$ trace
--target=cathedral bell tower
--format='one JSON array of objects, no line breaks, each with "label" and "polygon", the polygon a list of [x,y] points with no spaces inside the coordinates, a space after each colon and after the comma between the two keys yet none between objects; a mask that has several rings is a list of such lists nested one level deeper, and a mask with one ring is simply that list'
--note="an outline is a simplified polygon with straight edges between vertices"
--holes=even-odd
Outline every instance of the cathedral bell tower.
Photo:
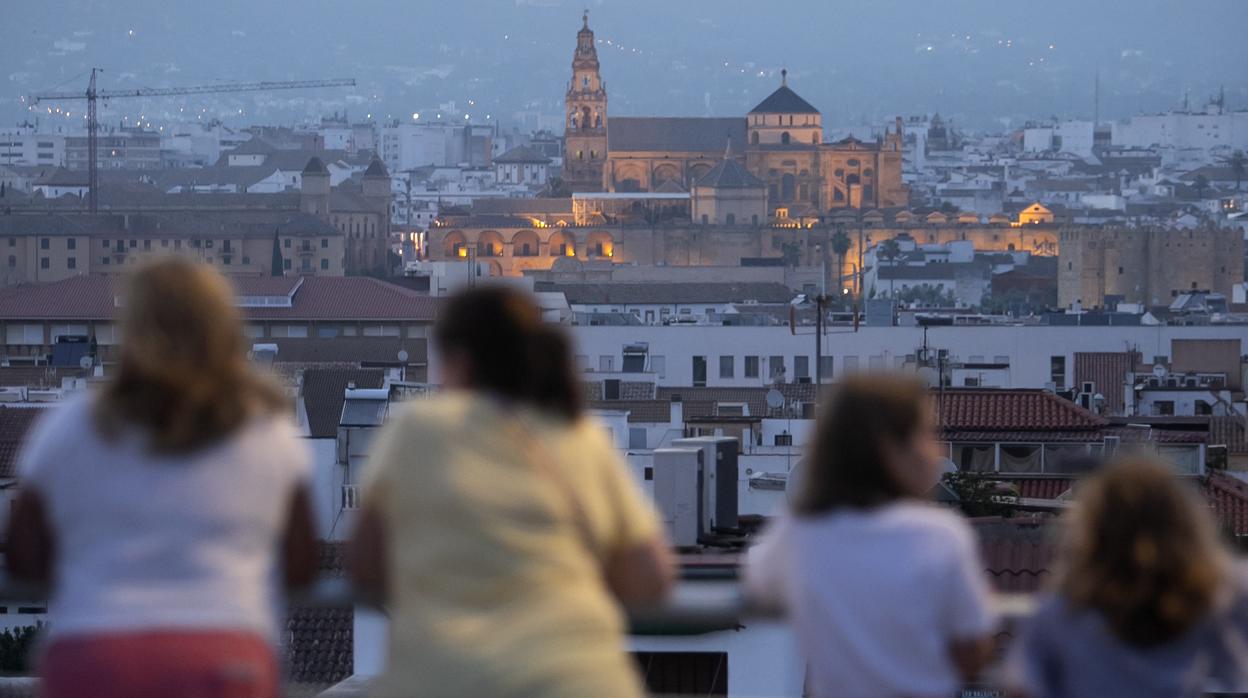
[{"label": "cathedral bell tower", "polygon": [[593,32],[588,26],[587,10],[583,17],[583,26],[577,34],[577,45],[572,63],[573,75],[566,94],[565,144],[563,179],[572,191],[601,191],[603,187],[603,174],[607,148],[607,100],[605,85],[601,79]]}]

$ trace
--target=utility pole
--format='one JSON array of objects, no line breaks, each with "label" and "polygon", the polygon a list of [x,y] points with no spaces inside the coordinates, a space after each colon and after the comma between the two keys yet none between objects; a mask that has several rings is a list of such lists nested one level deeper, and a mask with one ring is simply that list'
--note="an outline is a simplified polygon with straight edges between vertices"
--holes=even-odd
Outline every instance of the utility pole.
[{"label": "utility pole", "polygon": [[88,164],[88,208],[91,213],[96,213],[98,209],[98,180],[97,159],[98,135],[96,78],[98,69],[92,67],[88,88],[85,96],[88,104],[87,128]]},{"label": "utility pole", "polygon": [[827,299],[826,295],[821,293],[815,299],[817,312],[815,325],[816,329],[815,336],[815,351],[816,365],[815,369],[816,385],[820,387],[823,383],[822,370],[822,343],[824,327],[824,306]]}]

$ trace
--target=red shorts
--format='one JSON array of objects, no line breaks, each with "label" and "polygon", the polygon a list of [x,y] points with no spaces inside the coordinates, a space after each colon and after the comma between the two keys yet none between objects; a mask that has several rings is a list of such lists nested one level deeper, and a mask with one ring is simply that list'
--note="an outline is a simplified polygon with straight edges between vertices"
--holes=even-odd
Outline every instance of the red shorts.
[{"label": "red shorts", "polygon": [[55,640],[50,644],[39,665],[41,681],[40,695],[50,698],[93,696],[97,698],[163,696],[246,698],[271,698],[277,696],[279,685],[277,661],[273,650],[265,640],[254,633],[226,631],[137,631],[78,636]]}]

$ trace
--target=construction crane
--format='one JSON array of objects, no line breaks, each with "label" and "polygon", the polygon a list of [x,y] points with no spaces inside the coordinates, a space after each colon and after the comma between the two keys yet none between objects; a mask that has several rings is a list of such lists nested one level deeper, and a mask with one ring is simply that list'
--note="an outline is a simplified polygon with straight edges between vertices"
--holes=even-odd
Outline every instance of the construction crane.
[{"label": "construction crane", "polygon": [[88,164],[88,204],[90,212],[95,213],[98,209],[98,167],[97,158],[98,136],[97,101],[103,99],[148,97],[279,90],[330,87],[352,87],[356,84],[354,78],[343,79],[230,83],[174,88],[145,88],[122,90],[97,90],[96,84],[98,69],[92,67],[87,92],[53,92],[29,95],[28,104],[33,106],[43,101],[87,100]]}]

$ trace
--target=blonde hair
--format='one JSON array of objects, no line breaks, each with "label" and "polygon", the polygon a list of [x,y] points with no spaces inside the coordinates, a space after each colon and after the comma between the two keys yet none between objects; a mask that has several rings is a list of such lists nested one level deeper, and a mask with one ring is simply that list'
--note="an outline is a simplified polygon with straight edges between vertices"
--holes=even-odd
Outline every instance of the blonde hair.
[{"label": "blonde hair", "polygon": [[1068,529],[1062,558],[1058,566],[1057,588],[1073,605],[1100,612],[1116,637],[1133,646],[1154,646],[1173,640],[1213,612],[1228,578],[1228,562],[1207,508],[1198,499],[1195,492],[1183,485],[1165,464],[1136,457],[1112,463],[1082,487]]},{"label": "blonde hair", "polygon": [[122,339],[117,375],[109,381],[94,405],[96,426],[105,437],[113,437],[125,426],[136,426],[146,432],[152,451],[183,454],[204,447],[232,433],[252,417],[278,412],[285,404],[285,396],[277,385],[256,372],[247,358],[240,317],[233,302],[233,292],[225,278],[209,267],[173,256],[144,266],[128,278],[120,320]]}]

